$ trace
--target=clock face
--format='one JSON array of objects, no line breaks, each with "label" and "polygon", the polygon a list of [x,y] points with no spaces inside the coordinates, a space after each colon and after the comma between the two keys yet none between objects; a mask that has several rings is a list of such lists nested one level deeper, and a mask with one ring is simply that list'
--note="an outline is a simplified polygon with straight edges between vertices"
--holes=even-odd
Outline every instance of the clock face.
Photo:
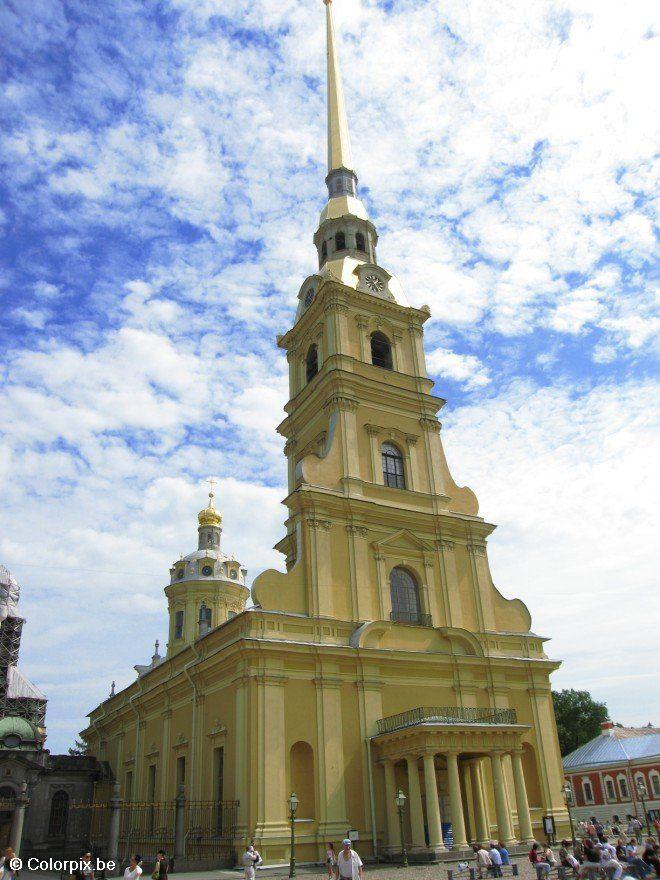
[{"label": "clock face", "polygon": [[211,566],[207,565],[202,568],[202,575],[205,576],[211,576],[213,572],[213,570]]},{"label": "clock face", "polygon": [[315,296],[315,288],[310,288],[305,295],[304,304],[307,309],[311,305],[314,300]]},{"label": "clock face", "polygon": [[231,570],[230,575],[231,578],[233,579],[237,579],[238,575],[237,571],[235,570]]},{"label": "clock face", "polygon": [[371,275],[366,276],[364,280],[368,288],[375,292],[381,292],[385,289],[385,285],[381,278],[374,274],[369,274]]}]

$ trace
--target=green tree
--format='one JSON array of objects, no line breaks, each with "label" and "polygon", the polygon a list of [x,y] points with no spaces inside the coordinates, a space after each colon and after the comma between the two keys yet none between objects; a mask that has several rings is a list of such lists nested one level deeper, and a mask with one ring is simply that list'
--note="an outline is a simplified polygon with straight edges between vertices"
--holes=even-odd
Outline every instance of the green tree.
[{"label": "green tree", "polygon": [[83,741],[76,739],[74,746],[68,749],[68,754],[71,756],[83,756],[87,754],[87,744]]},{"label": "green tree", "polygon": [[608,720],[608,712],[606,704],[594,701],[589,692],[570,689],[552,693],[554,710],[556,719],[561,753],[563,757],[593,739],[601,732],[600,723]]}]

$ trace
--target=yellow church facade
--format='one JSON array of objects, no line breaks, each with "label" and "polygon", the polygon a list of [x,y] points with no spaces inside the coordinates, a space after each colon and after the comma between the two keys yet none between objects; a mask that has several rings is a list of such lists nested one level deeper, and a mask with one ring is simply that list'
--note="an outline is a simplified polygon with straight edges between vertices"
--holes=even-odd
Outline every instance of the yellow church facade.
[{"label": "yellow church facade", "polygon": [[444,455],[438,413],[443,405],[427,375],[423,339],[429,308],[411,308],[397,279],[377,263],[377,232],[358,196],[336,50],[331,1],[327,0],[329,197],[314,238],[320,269],[301,286],[295,324],[278,342],[289,362],[290,397],[280,431],[286,441],[288,480],[286,535],[277,546],[286,559],[286,572],[266,571],[254,580],[250,605],[245,568],[220,550],[221,520],[212,500],[199,517],[198,550],[173,564],[167,589],[170,624],[167,656],[138,669],[138,680],[94,709],[84,736],[92,753],[109,762],[124,799],[143,802],[171,801],[181,789],[191,801],[239,801],[236,852],[252,840],[269,863],[289,857],[288,798],[293,791],[299,799],[296,830],[298,859],[322,859],[328,841],[338,842],[351,830],[357,832],[361,855],[385,857],[400,849],[397,791],[406,794],[405,833],[411,854],[424,860],[489,839],[527,843],[542,834],[542,816],[552,816],[560,829],[567,825],[561,762],[551,697],[550,675],[560,665],[548,658],[522,601],[505,599],[492,583],[486,542],[495,527],[480,517],[475,493],[454,483]]}]

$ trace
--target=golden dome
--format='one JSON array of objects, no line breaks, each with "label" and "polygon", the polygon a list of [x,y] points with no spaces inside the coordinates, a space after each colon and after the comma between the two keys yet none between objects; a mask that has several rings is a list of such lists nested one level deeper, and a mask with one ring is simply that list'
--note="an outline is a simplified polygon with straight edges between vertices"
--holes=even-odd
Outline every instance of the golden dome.
[{"label": "golden dome", "polygon": [[209,494],[209,505],[198,513],[198,519],[200,526],[220,526],[222,522],[222,515],[214,508],[214,494],[212,490]]}]

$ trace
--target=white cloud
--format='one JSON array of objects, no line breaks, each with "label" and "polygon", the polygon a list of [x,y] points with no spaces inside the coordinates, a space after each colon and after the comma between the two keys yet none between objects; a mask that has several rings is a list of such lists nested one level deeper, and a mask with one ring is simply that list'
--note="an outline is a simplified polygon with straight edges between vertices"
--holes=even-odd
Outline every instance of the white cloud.
[{"label": "white cloud", "polygon": [[468,390],[484,386],[490,383],[490,377],[487,369],[478,358],[472,355],[459,354],[444,348],[437,348],[427,354],[427,365],[430,373],[438,378],[441,383],[444,378],[452,379],[464,384]]},{"label": "white cloud", "polygon": [[[478,493],[481,516],[499,525],[488,546],[494,581],[507,597],[519,596],[531,607],[534,631],[551,637],[548,654],[565,662],[554,678],[554,686],[581,687],[606,700],[614,718],[626,723],[646,723],[660,707],[637,672],[655,667],[654,626],[660,612],[656,583],[659,563],[656,535],[657,480],[652,477],[652,463],[657,458],[658,412],[648,402],[657,399],[657,383],[636,381],[577,390],[562,384],[543,388],[517,381],[486,400],[479,400],[445,417],[443,436],[453,474],[460,484],[467,483]],[[625,689],[612,685],[612,674],[629,677]],[[603,658],[604,643],[612,649],[606,663]]]}]

